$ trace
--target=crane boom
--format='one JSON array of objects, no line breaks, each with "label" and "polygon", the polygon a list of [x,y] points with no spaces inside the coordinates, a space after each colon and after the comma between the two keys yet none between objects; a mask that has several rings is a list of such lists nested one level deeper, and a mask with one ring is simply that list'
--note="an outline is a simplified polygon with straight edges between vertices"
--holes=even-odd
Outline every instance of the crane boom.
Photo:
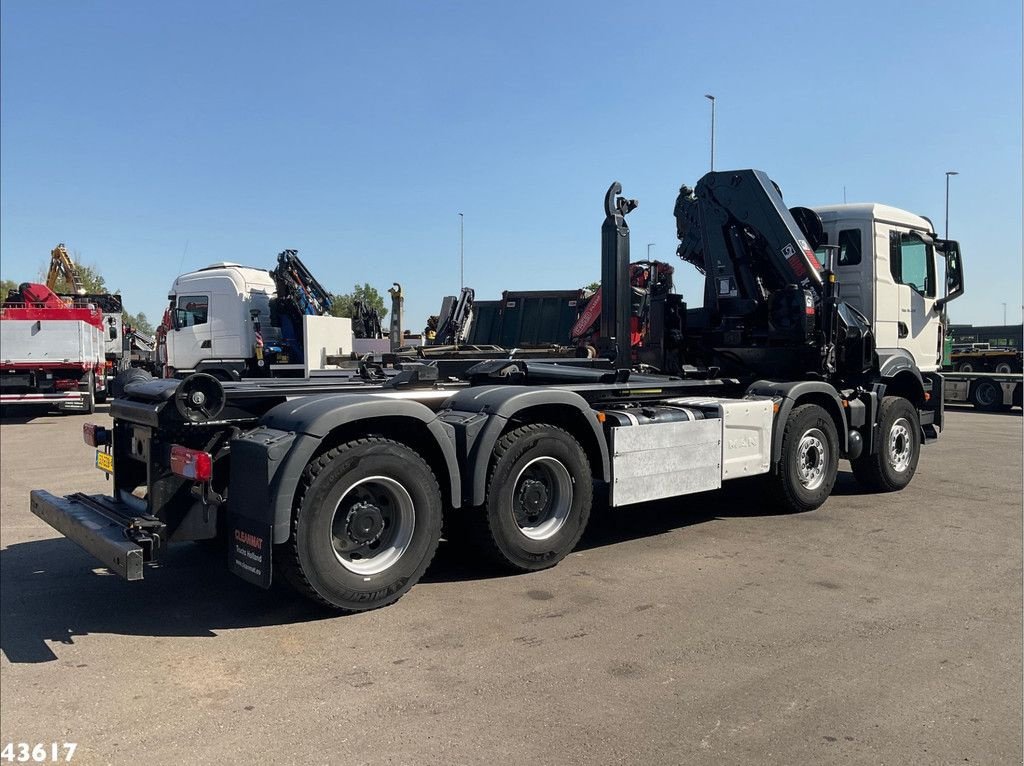
[{"label": "crane boom", "polygon": [[58,281],[63,276],[68,287],[77,295],[84,295],[86,291],[77,267],[63,243],[59,243],[51,252],[51,259],[47,275],[46,286],[52,291],[56,292]]}]

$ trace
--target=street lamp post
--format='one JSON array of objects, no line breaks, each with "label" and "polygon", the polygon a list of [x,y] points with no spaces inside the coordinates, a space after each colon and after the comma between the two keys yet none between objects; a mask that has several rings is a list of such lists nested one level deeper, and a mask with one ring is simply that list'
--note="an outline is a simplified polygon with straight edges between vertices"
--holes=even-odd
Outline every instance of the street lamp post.
[{"label": "street lamp post", "polygon": [[647,246],[647,260],[649,261],[651,258],[651,248],[656,244],[654,243],[648,243]]},{"label": "street lamp post", "polygon": [[460,220],[460,293],[464,286],[464,214],[460,212],[459,214]]},{"label": "street lamp post", "polygon": [[711,157],[710,168],[712,172],[714,169],[715,147],[715,111],[716,99],[714,95],[709,94],[705,94],[705,98],[709,99],[711,103]]},{"label": "street lamp post", "polygon": [[952,176],[958,175],[958,171],[946,171],[945,175],[946,177],[946,188],[945,211],[945,238],[948,239],[949,233],[949,200],[950,178]]}]

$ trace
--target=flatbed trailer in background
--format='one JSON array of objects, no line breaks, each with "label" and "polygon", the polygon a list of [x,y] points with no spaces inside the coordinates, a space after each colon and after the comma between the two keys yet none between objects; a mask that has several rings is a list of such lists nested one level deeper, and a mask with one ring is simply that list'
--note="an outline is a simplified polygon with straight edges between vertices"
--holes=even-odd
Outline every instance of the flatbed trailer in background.
[{"label": "flatbed trailer in background", "polygon": [[945,402],[972,404],[978,409],[991,412],[1007,411],[1014,407],[1022,407],[1022,389],[1024,389],[1024,375],[1017,373],[944,372],[945,386]]}]

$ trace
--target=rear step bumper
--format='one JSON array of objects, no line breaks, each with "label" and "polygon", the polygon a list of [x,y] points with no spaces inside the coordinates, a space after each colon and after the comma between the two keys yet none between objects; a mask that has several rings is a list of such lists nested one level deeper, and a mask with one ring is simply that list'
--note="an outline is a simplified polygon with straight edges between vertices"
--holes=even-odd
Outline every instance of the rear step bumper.
[{"label": "rear step bumper", "polygon": [[159,551],[164,534],[164,525],[153,516],[141,516],[125,504],[108,497],[98,495],[90,496],[79,493],[61,498],[44,490],[32,490],[30,494],[30,508],[32,512],[70,540],[77,544],[114,572],[129,581],[143,579],[143,564],[154,559]]}]

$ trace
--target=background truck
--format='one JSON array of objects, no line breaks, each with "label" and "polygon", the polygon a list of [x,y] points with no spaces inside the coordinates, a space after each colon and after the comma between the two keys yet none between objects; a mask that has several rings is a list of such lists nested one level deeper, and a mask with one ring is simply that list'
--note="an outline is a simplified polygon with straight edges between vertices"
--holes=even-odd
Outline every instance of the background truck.
[{"label": "background truck", "polygon": [[1022,390],[1024,386],[1022,371],[1022,349],[1024,345],[1022,325],[993,326],[951,325],[947,338],[949,351],[945,366],[946,390],[946,401],[953,403],[970,403],[982,411],[999,412],[1022,406]]},{"label": "background truck", "polygon": [[[637,204],[622,197],[617,182],[606,193],[602,231],[601,358],[551,361],[453,358],[387,369],[366,364],[351,379],[218,381],[206,374],[133,383],[112,405],[113,429],[86,425],[85,440],[97,448],[97,466],[112,473],[111,496],[31,492],[32,511],[128,580],[138,580],[169,542],[223,538],[231,571],[265,588],[277,572],[300,592],[337,610],[363,610],[394,602],[420,578],[434,555],[446,519],[451,538],[516,572],[550,568],[574,549],[589,519],[596,488],[617,508],[714,489],[729,480],[759,482],[759,502],[801,512],[821,507],[833,489],[840,459],[850,460],[857,481],[876,492],[902,490],[914,477],[922,445],[938,437],[943,423],[943,379],[936,371],[942,306],[964,290],[958,243],[936,239],[925,220],[876,206],[835,210],[828,225],[809,209],[786,210],[777,187],[759,170],[708,173],[693,190],[683,187],[676,208],[679,254],[706,275],[704,306],[691,309],[673,293],[653,301],[648,363],[633,364],[627,213]],[[836,274],[852,227],[862,232],[860,261],[843,263],[858,278],[860,310],[840,299]],[[944,257],[946,282],[941,295],[933,278],[937,257]]]},{"label": "background truck", "polygon": [[352,350],[352,320],[329,316],[331,298],[301,262],[293,249],[280,253],[276,269],[269,271],[223,262],[177,277],[168,296],[171,303],[157,332],[158,354],[167,377],[183,377],[201,371],[224,381],[252,377],[304,377],[313,369],[324,369],[327,355],[349,354]]},{"label": "background truck", "polygon": [[11,292],[0,307],[0,405],[52,404],[63,410],[94,412],[97,401],[106,394],[106,345],[108,333],[102,308],[85,296],[60,297],[45,285],[24,282],[17,292]]}]

